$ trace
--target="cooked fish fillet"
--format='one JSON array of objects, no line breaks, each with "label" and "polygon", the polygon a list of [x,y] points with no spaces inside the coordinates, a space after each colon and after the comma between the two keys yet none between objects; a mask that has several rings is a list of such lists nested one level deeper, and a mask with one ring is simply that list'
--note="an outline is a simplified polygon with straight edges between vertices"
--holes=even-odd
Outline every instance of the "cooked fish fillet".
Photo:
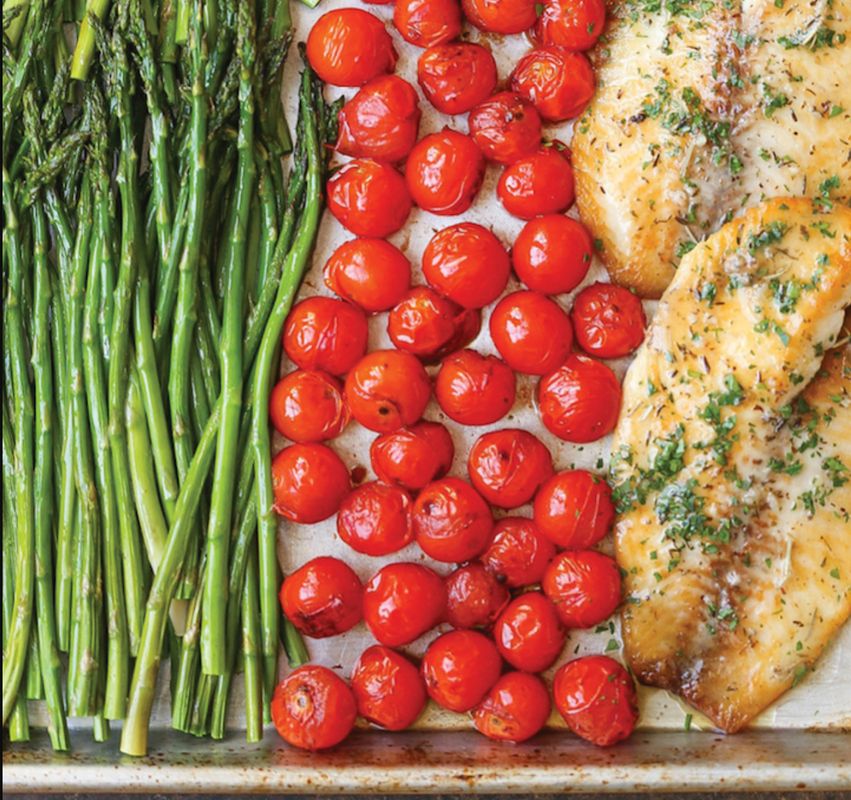
[{"label": "cooked fish fillet", "polygon": [[604,41],[598,48],[598,92],[586,115],[578,122],[572,145],[580,214],[603,244],[602,257],[613,279],[647,297],[659,297],[671,279],[682,254],[742,208],[776,196],[824,196],[846,204],[851,196],[851,0],[616,0]]},{"label": "cooked fish fillet", "polygon": [[806,674],[851,611],[851,348],[843,319],[851,300],[851,210],[837,206],[826,212],[801,198],[769,201],[722,227],[683,259],[625,379],[623,407],[613,443],[612,478],[618,509],[615,553],[625,573],[624,642],[627,659],[640,680],[676,692],[727,732],[739,729]]}]

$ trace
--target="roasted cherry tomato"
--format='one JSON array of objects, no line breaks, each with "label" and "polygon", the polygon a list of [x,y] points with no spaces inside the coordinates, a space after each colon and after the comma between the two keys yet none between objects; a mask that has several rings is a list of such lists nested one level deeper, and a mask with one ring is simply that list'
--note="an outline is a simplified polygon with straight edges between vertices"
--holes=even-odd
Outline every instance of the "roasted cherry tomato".
[{"label": "roasted cherry tomato", "polygon": [[454,421],[467,425],[486,425],[497,421],[506,415],[514,404],[516,385],[514,372],[501,360],[493,356],[484,356],[472,350],[466,349],[457,352],[444,359],[435,382],[435,396],[442,410]]},{"label": "roasted cherry tomato", "polygon": [[604,537],[611,527],[614,519],[614,508],[611,498],[611,489],[604,479],[585,470],[576,469],[559,472],[542,485],[535,499],[534,510],[534,519],[540,531],[559,547],[570,549],[586,549],[592,547]]},{"label": "roasted cherry tomato", "polygon": [[608,556],[593,550],[563,551],[551,562],[546,571],[542,585],[543,592],[555,605],[561,622],[568,628],[588,628],[604,621],[615,611],[621,600],[621,579],[619,569],[615,561]]},{"label": "roasted cherry tomato", "polygon": [[322,370],[333,375],[344,375],[365,354],[367,345],[368,331],[366,317],[361,310],[345,302],[327,297],[315,296],[302,301],[294,307],[287,318],[283,338],[284,349],[289,359],[302,369],[311,370]]},{"label": "roasted cherry tomato", "polygon": [[356,700],[359,714],[368,721],[387,730],[398,731],[409,727],[421,713],[427,701],[425,685],[417,667],[402,654],[382,645],[373,645],[364,651],[354,669],[351,679],[351,688]]},{"label": "roasted cherry tomato", "polygon": [[408,82],[395,75],[386,75],[375,78],[362,87],[342,108],[338,117],[339,132],[336,147],[339,152],[354,157],[364,157],[393,162],[404,160],[416,141],[419,123],[421,117],[416,91]]},{"label": "roasted cherry tomato", "polygon": [[468,459],[468,470],[472,484],[490,504],[503,508],[515,508],[530,502],[539,486],[553,474],[552,458],[546,446],[531,433],[518,429],[503,429],[483,434],[472,446]]},{"label": "roasted cherry tomato", "polygon": [[399,349],[408,351],[427,361],[436,360],[453,351],[465,346],[478,335],[481,325],[481,312],[477,309],[464,309],[430,287],[419,286],[411,289],[391,311],[388,317],[388,333],[393,344]]},{"label": "roasted cherry tomato", "polygon": [[440,562],[458,563],[470,560],[482,553],[491,541],[493,525],[493,517],[487,504],[471,485],[456,477],[446,477],[435,481],[425,487],[415,501],[412,515],[414,535],[419,546],[430,557]]},{"label": "roasted cherry tomato", "polygon": [[487,159],[505,164],[509,164],[536,151],[541,144],[541,120],[533,105],[520,95],[513,92],[499,92],[472,109],[468,117],[469,133]]},{"label": "roasted cherry tomato", "polygon": [[598,282],[583,289],[574,300],[572,315],[578,344],[589,354],[604,358],[615,358],[625,356],[636,350],[643,341],[646,321],[640,299],[627,289],[613,284]]},{"label": "roasted cherry tomato", "polygon": [[511,34],[518,33],[528,30],[534,26],[537,20],[536,3],[532,0],[462,0],[462,5],[465,16],[474,26],[484,31],[503,34]]},{"label": "roasted cherry tomato", "polygon": [[572,291],[584,279],[591,264],[593,245],[590,234],[581,222],[560,214],[550,214],[528,221],[516,239],[512,251],[512,261],[516,275],[529,289],[546,294],[558,294]]},{"label": "roasted cherry tomato", "polygon": [[505,209],[512,215],[527,220],[537,216],[565,211],[572,205],[575,195],[573,169],[566,155],[557,146],[544,146],[532,155],[520,159],[505,168],[498,181],[497,194]]},{"label": "roasted cherry tomato", "polygon": [[447,600],[447,619],[453,627],[461,629],[490,627],[509,601],[510,597],[507,589],[478,561],[459,567],[446,578]]},{"label": "roasted cherry tomato", "polygon": [[306,53],[310,64],[322,80],[335,86],[360,86],[381,74],[393,72],[397,58],[390,36],[381,20],[366,11],[354,8],[344,8],[327,12],[314,23],[307,40]]},{"label": "roasted cherry tomato", "polygon": [[363,484],[352,491],[342,502],[337,517],[337,530],[339,537],[357,552],[373,556],[382,556],[396,552],[414,540],[411,524],[411,500],[405,489],[375,481]]},{"label": "roasted cherry tomato", "polygon": [[416,46],[424,48],[448,42],[460,35],[462,23],[461,9],[458,0],[396,0],[394,7],[393,22],[403,39]]},{"label": "roasted cherry tomato", "polygon": [[571,732],[599,746],[609,746],[628,737],[632,733],[638,718],[638,707],[634,682],[625,667],[607,656],[595,655],[576,659],[562,666],[554,675],[553,692],[555,705]]},{"label": "roasted cherry tomato", "polygon": [[546,567],[555,554],[555,547],[538,529],[537,525],[530,519],[515,517],[507,517],[498,521],[494,529],[494,537],[489,547],[481,557],[483,564],[497,579],[513,589],[537,583],[542,580]]},{"label": "roasted cherry tomato", "polygon": [[324,638],[340,634],[354,627],[362,618],[362,599],[363,587],[358,577],[346,563],[333,557],[318,557],[308,562],[284,579],[279,596],[283,612],[298,630],[312,638]]},{"label": "roasted cherry tomato", "polygon": [[272,461],[271,466],[276,512],[287,519],[300,523],[315,523],[332,516],[338,509],[350,486],[349,473],[339,456],[327,446],[314,443],[291,445],[280,451]]},{"label": "roasted cherry tomato", "polygon": [[365,355],[346,376],[345,395],[352,416],[365,427],[378,432],[389,432],[405,425],[411,425],[420,419],[431,395],[431,387],[428,376],[419,360],[411,354],[396,350],[378,350]]},{"label": "roasted cherry tomato", "polygon": [[562,366],[541,379],[538,389],[538,405],[542,420],[547,428],[555,435],[564,440],[576,443],[585,443],[597,440],[613,431],[618,418],[621,400],[621,388],[616,376],[606,365],[585,356],[571,354]]},{"label": "roasted cherry tomato", "polygon": [[410,286],[411,268],[410,262],[399,249],[382,239],[360,238],[345,242],[336,249],[324,267],[324,279],[327,287],[344,299],[359,306],[369,313],[388,310],[398,303]]},{"label": "roasted cherry tomato", "polygon": [[551,706],[550,698],[545,683],[537,676],[522,672],[510,672],[501,676],[473,712],[473,721],[477,730],[489,738],[500,741],[521,742],[530,738],[541,730],[549,717]]},{"label": "roasted cherry tomato", "polygon": [[402,228],[411,210],[412,202],[405,181],[399,172],[388,163],[363,158],[352,160],[336,172],[327,182],[327,200],[328,208],[344,227],[359,236],[381,238],[388,236]]},{"label": "roasted cherry tomato", "polygon": [[296,370],[283,377],[275,386],[270,394],[269,409],[271,422],[280,434],[296,442],[317,442],[333,438],[340,434],[349,422],[349,414],[339,382],[333,377],[324,372],[311,370]]},{"label": "roasted cherry tomato", "polygon": [[519,291],[506,296],[495,307],[490,318],[490,330],[493,343],[507,364],[518,372],[537,375],[543,375],[555,369],[564,362],[571,349],[573,335],[569,317],[556,302],[539,293],[528,291]]},{"label": "roasted cherry tomato", "polygon": [[540,672],[551,666],[561,653],[565,640],[565,632],[560,622],[554,606],[541,592],[534,591],[521,594],[510,603],[497,620],[493,632],[497,647],[505,660],[517,669],[527,672]]},{"label": "roasted cherry tomato", "polygon": [[371,463],[374,472],[383,482],[397,484],[416,492],[432,481],[442,477],[449,471],[454,455],[453,441],[446,428],[438,423],[422,421],[412,426],[379,436],[373,442],[370,448]]},{"label": "roasted cherry tomato", "polygon": [[485,162],[481,152],[471,138],[448,128],[442,131],[425,136],[413,148],[406,163],[406,178],[408,189],[413,200],[420,208],[438,215],[455,215],[463,213],[470,207],[481,186],[484,175]]},{"label": "roasted cherry tomato", "polygon": [[364,591],[363,616],[369,630],[380,643],[392,647],[407,645],[440,623],[444,618],[446,607],[446,593],[442,578],[426,566],[408,562],[397,562],[383,567],[368,582]]},{"label": "roasted cherry tomato", "polygon": [[555,46],[546,46],[531,50],[518,61],[511,78],[512,89],[532,102],[542,118],[552,122],[559,122],[574,118],[581,114],[592,98],[595,90],[595,79],[592,67],[586,56]]},{"label": "roasted cherry tomato", "polygon": [[459,42],[430,47],[419,57],[417,74],[419,84],[430,103],[439,111],[452,115],[465,113],[478,103],[486,99],[494,90],[497,80],[496,64],[489,50],[477,43]]},{"label": "roasted cherry tomato", "polygon": [[502,666],[500,656],[494,643],[481,633],[469,630],[456,630],[443,634],[430,644],[422,660],[421,668],[428,694],[439,705],[454,712],[466,712],[476,706],[499,677]]},{"label": "roasted cherry tomato", "polygon": [[476,223],[463,222],[438,230],[427,244],[422,257],[422,268],[425,279],[434,289],[465,308],[480,308],[494,301],[506,287],[510,272],[510,260],[508,254],[497,237],[488,229]]},{"label": "roasted cherry tomato", "polygon": [[542,13],[538,18],[536,28],[536,36],[544,45],[558,45],[574,51],[587,50],[593,46],[602,33],[605,25],[606,9],[604,0],[545,0]]}]

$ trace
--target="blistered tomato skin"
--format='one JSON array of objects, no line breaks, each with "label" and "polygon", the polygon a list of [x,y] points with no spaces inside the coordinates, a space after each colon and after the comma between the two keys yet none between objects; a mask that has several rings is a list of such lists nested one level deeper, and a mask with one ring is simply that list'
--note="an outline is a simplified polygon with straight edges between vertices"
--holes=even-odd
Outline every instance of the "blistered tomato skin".
[{"label": "blistered tomato skin", "polygon": [[336,148],[339,152],[352,157],[364,157],[393,162],[404,160],[416,141],[421,114],[415,89],[406,80],[394,75],[387,75],[375,78],[362,87],[342,108],[338,116],[339,133]]},{"label": "blistered tomato skin", "polygon": [[446,591],[442,578],[429,568],[419,564],[407,562],[398,562],[383,567],[368,582],[364,591],[363,616],[367,626],[377,641],[390,647],[399,647],[409,644],[434,627],[443,620],[446,609]]},{"label": "blistered tomato skin", "polygon": [[482,563],[499,581],[512,588],[519,588],[541,582],[547,566],[554,556],[556,551],[551,541],[541,533],[535,523],[529,519],[518,517],[507,517],[498,521],[494,529],[494,537],[489,547],[481,557]]},{"label": "blistered tomato skin", "polygon": [[359,306],[368,313],[388,310],[400,301],[410,286],[411,270],[410,262],[399,249],[382,239],[360,238],[345,242],[337,248],[325,265],[324,278],[326,286],[344,299]]},{"label": "blistered tomato skin", "polygon": [[533,49],[518,61],[511,78],[511,88],[532,102],[542,118],[551,122],[559,122],[579,117],[593,97],[595,89],[595,77],[590,63],[584,54],[573,52],[561,47],[551,45]]},{"label": "blistered tomato skin", "polygon": [[348,425],[349,415],[339,382],[333,377],[321,371],[297,370],[284,376],[272,389],[269,402],[270,420],[280,434],[296,442],[318,442],[334,438]]},{"label": "blistered tomato skin", "polygon": [[467,425],[487,425],[502,419],[511,409],[515,401],[516,383],[514,372],[500,359],[493,356],[484,356],[472,350],[465,349],[444,358],[435,382],[435,397],[443,412],[456,422]]},{"label": "blistered tomato skin", "polygon": [[604,0],[545,0],[542,13],[538,18],[536,28],[536,36],[542,44],[561,46],[573,51],[582,51],[590,49],[602,34],[605,26],[606,9]]},{"label": "blistered tomato skin", "polygon": [[494,90],[497,80],[496,64],[489,50],[477,43],[459,42],[430,47],[419,57],[417,75],[419,84],[428,100],[438,111],[452,115],[465,113],[488,97]]},{"label": "blistered tomato skin", "polygon": [[604,479],[585,470],[576,469],[559,472],[542,485],[535,499],[534,518],[539,530],[560,548],[581,550],[593,547],[608,533],[614,520],[615,512],[611,497],[611,489]]},{"label": "blistered tomato skin", "polygon": [[287,617],[299,631],[312,638],[324,638],[340,634],[354,627],[362,619],[362,585],[354,571],[341,560],[330,557],[318,557],[308,562],[284,579],[279,595],[282,608]]},{"label": "blistered tomato skin", "polygon": [[473,445],[468,456],[468,470],[471,482],[477,490],[490,504],[503,508],[516,508],[531,501],[540,485],[553,475],[552,458],[546,446],[531,433],[518,429],[504,429],[483,434]]},{"label": "blistered tomato skin", "polygon": [[287,357],[304,370],[321,370],[337,376],[346,374],[366,352],[368,333],[367,320],[362,310],[342,301],[326,297],[316,296],[300,301],[288,315],[283,337],[283,344]]},{"label": "blistered tomato skin", "polygon": [[497,647],[505,660],[517,669],[534,673],[543,671],[554,663],[563,649],[565,638],[565,633],[553,604],[540,592],[534,591],[522,594],[514,599],[498,618],[493,632]]},{"label": "blistered tomato skin", "polygon": [[556,146],[541,147],[536,153],[518,160],[506,167],[498,181],[497,194],[505,209],[514,216],[527,220],[543,215],[564,212],[574,203],[575,191],[573,170],[567,156]]},{"label": "blistered tomato skin", "polygon": [[366,158],[359,158],[348,162],[327,181],[327,202],[329,210],[345,228],[359,236],[375,238],[384,238],[403,228],[412,207],[412,201],[405,181],[401,174],[389,163]]},{"label": "blistered tomato skin", "polygon": [[543,592],[554,604],[561,622],[569,629],[580,629],[592,627],[604,621],[616,610],[621,598],[621,576],[616,562],[608,556],[593,550],[563,551],[548,566],[542,585]]},{"label": "blistered tomato skin", "polygon": [[437,561],[452,563],[459,563],[473,559],[482,553],[490,543],[493,526],[493,518],[489,507],[480,495],[465,481],[451,476],[433,482],[424,488],[415,501],[413,511],[413,528],[417,543],[426,554]]},{"label": "blistered tomato skin", "polygon": [[395,66],[397,57],[389,35],[382,21],[366,11],[354,8],[345,8],[331,11],[321,16],[312,27],[307,40],[306,51],[308,61],[322,80],[333,85],[353,87],[360,86],[379,75],[392,72]]},{"label": "blistered tomato skin", "polygon": [[512,263],[517,277],[531,290],[550,295],[570,292],[578,286],[586,276],[592,260],[593,246],[591,235],[581,222],[560,214],[552,214],[533,219],[526,223],[514,243],[512,250]]},{"label": "blistered tomato skin", "polygon": [[462,0],[462,5],[465,15],[472,25],[484,31],[503,34],[509,34],[520,33],[533,27],[537,21],[536,3],[532,0]]},{"label": "blistered tomato skin", "polygon": [[296,669],[276,686],[270,705],[272,720],[280,736],[290,745],[312,751],[327,749],[341,743],[353,729],[357,714],[356,702],[349,686],[327,667],[309,664]]},{"label": "blistered tomato skin", "polygon": [[384,556],[398,551],[414,540],[411,525],[411,501],[407,492],[401,488],[375,481],[363,484],[352,491],[342,502],[337,517],[337,530],[339,537],[357,552],[373,556]]},{"label": "blistered tomato skin", "polygon": [[454,447],[450,434],[442,424],[422,421],[408,428],[403,428],[391,433],[381,435],[374,440],[370,448],[371,465],[378,478],[386,483],[397,484],[412,491],[421,489],[433,480],[443,477],[450,469],[454,455]]},{"label": "blistered tomato skin", "polygon": [[422,660],[421,668],[428,694],[439,705],[454,712],[466,712],[478,704],[498,678],[501,670],[501,659],[493,642],[481,633],[468,630],[456,630],[442,635],[430,644]]},{"label": "blistered tomato skin", "polygon": [[403,730],[413,724],[425,706],[427,699],[424,682],[417,667],[402,654],[382,645],[373,645],[364,651],[354,669],[351,680],[351,688],[357,703],[358,713],[369,722],[387,730],[396,731]]},{"label": "blistered tomato skin", "polygon": [[609,657],[599,655],[579,658],[564,665],[556,672],[553,684],[553,694],[556,707],[572,732],[597,746],[609,746],[630,736],[638,719],[638,708],[634,682],[625,668]]},{"label": "blistered tomato skin", "polygon": [[542,378],[538,388],[538,405],[542,420],[549,431],[561,439],[575,443],[587,443],[603,437],[613,430],[617,422],[621,401],[621,387],[614,373],[605,365],[585,356],[571,354],[562,366]]},{"label": "blistered tomato skin", "polygon": [[470,112],[468,119],[469,133],[487,159],[500,163],[509,164],[536,151],[541,143],[541,120],[534,106],[520,95],[513,92],[500,92],[474,107]]},{"label": "blistered tomato skin", "polygon": [[636,350],[643,341],[646,322],[640,298],[623,287],[605,283],[596,283],[583,289],[575,298],[572,314],[578,344],[589,354],[603,358],[615,358],[628,355]]},{"label": "blistered tomato skin", "polygon": [[529,291],[519,291],[504,297],[493,310],[489,322],[492,341],[502,357],[510,367],[518,372],[536,375],[543,375],[555,369],[564,362],[570,352],[573,339],[572,327],[568,316],[557,303],[541,294]]},{"label": "blistered tomato skin", "polygon": [[484,177],[485,161],[480,150],[470,137],[449,129],[425,136],[413,148],[406,163],[405,175],[410,196],[420,208],[438,215],[458,215],[469,209],[480,188]]},{"label": "blistered tomato skin", "polygon": [[396,0],[394,7],[393,22],[402,37],[408,42],[418,47],[424,48],[446,43],[460,35],[462,19],[461,10],[458,0]]},{"label": "blistered tomato skin", "polygon": [[272,461],[271,468],[276,512],[287,519],[304,524],[319,522],[332,516],[338,509],[350,486],[349,474],[343,462],[335,452],[325,445],[311,443],[292,445],[281,450]]},{"label": "blistered tomato skin", "polygon": [[446,577],[447,601],[447,621],[457,629],[486,628],[491,626],[509,601],[510,597],[507,589],[478,561],[460,567]]},{"label": "blistered tomato skin", "polygon": [[540,731],[548,719],[551,707],[550,697],[545,684],[538,676],[522,672],[510,672],[501,676],[473,712],[473,720],[477,730],[489,738],[500,741],[520,742],[525,741]]}]

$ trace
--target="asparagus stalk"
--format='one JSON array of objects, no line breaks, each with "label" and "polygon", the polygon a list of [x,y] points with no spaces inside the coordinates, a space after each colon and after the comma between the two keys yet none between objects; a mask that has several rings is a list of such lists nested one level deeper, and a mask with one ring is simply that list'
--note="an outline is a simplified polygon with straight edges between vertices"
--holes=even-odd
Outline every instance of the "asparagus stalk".
[{"label": "asparagus stalk", "polygon": [[85,17],[82,21],[72,59],[71,74],[72,79],[83,81],[87,79],[91,66],[95,49],[95,35],[90,16],[94,16],[99,20],[103,18],[109,8],[110,0],[87,0]]}]

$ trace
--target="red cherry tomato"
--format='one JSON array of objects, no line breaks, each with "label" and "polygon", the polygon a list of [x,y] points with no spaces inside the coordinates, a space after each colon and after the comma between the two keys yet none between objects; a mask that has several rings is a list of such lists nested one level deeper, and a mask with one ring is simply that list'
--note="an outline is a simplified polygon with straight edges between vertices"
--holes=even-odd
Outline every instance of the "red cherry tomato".
[{"label": "red cherry tomato", "polygon": [[393,344],[399,349],[408,351],[427,361],[435,360],[467,344],[478,335],[481,325],[481,312],[477,309],[464,309],[430,287],[420,286],[412,288],[391,311],[388,318],[388,333]]},{"label": "red cherry tomato", "polygon": [[378,432],[389,432],[405,425],[411,425],[420,419],[431,395],[431,387],[428,376],[419,360],[411,354],[396,350],[378,350],[365,355],[348,374],[345,384],[345,394],[352,416],[365,427]]},{"label": "red cherry tomato", "polygon": [[476,223],[463,222],[438,230],[427,244],[422,257],[422,268],[425,279],[436,290],[464,308],[480,308],[494,301],[506,287],[510,272],[510,262],[507,252],[499,240],[491,231]]},{"label": "red cherry tomato", "polygon": [[559,122],[578,117],[592,99],[595,89],[595,79],[592,67],[586,56],[555,46],[547,46],[534,49],[521,58],[514,70],[511,80],[511,88],[532,103],[542,118],[552,122]]},{"label": "red cherry tomato", "polygon": [[640,299],[627,289],[608,283],[598,282],[583,289],[575,298],[572,314],[578,344],[589,354],[604,358],[615,358],[625,356],[637,349],[643,340],[646,321]]},{"label": "red cherry tomato", "polygon": [[355,699],[349,686],[331,670],[322,666],[309,664],[296,669],[276,686],[270,704],[271,718],[280,736],[290,745],[312,751],[330,748],[342,742],[353,729],[357,714]]},{"label": "red cherry tomato", "polygon": [[472,484],[490,504],[503,508],[515,508],[530,502],[539,486],[553,474],[552,458],[546,446],[532,434],[520,429],[503,429],[483,434],[472,446],[468,459],[468,470]]},{"label": "red cherry tomato", "polygon": [[533,0],[462,0],[463,11],[470,23],[481,30],[501,34],[511,34],[523,32],[533,27],[537,21],[536,4]]},{"label": "red cherry tomato", "polygon": [[385,238],[403,227],[412,207],[412,202],[405,181],[399,172],[388,163],[363,158],[352,160],[336,172],[327,182],[327,200],[328,208],[344,227],[359,236],[378,238]]},{"label": "red cherry tomato", "polygon": [[555,546],[539,531],[533,520],[517,517],[507,517],[498,521],[494,529],[494,537],[491,544],[481,557],[483,564],[496,578],[512,588],[518,588],[540,582],[548,564],[555,554]]},{"label": "red cherry tomato", "polygon": [[430,557],[440,562],[458,563],[470,560],[481,554],[490,543],[493,526],[493,517],[487,504],[469,484],[459,478],[447,477],[433,482],[424,488],[415,501],[412,516],[414,533],[419,546]]},{"label": "red cherry tomato", "polygon": [[557,303],[541,294],[529,291],[519,291],[506,296],[495,307],[490,318],[490,331],[493,342],[503,359],[516,371],[528,374],[542,375],[555,369],[564,362],[570,351],[573,339],[573,335],[569,317]]},{"label": "red cherry tomato", "polygon": [[381,74],[393,72],[397,57],[390,37],[382,21],[366,11],[354,8],[344,8],[327,12],[314,23],[307,40],[306,51],[308,61],[322,80],[335,86],[360,86]]},{"label": "red cherry tomato", "polygon": [[497,80],[496,64],[489,50],[479,44],[461,42],[432,46],[419,57],[417,75],[419,84],[428,100],[438,111],[452,115],[465,113],[478,103],[486,99],[494,90]]},{"label": "red cherry tomato", "polygon": [[271,467],[275,501],[275,511],[285,518],[300,523],[313,523],[321,521],[333,515],[348,492],[350,484],[349,473],[339,456],[326,445],[310,443],[292,445],[281,450],[272,461]]},{"label": "red cherry tomato", "polygon": [[336,148],[341,153],[354,157],[365,157],[392,162],[401,161],[406,157],[415,143],[421,114],[415,89],[406,81],[394,74],[375,78],[365,85],[342,108],[338,117],[339,133]]},{"label": "red cherry tomato", "polygon": [[555,605],[561,622],[568,628],[588,628],[604,621],[615,611],[621,600],[621,579],[618,566],[612,558],[593,550],[561,552],[548,566],[542,585],[543,592]]},{"label": "red cherry tomato", "polygon": [[540,531],[559,547],[569,549],[586,549],[594,546],[604,537],[611,527],[615,514],[609,485],[602,478],[587,471],[578,469],[559,472],[542,485],[535,499],[534,510],[534,519]]},{"label": "red cherry tomato", "polygon": [[270,394],[269,409],[271,422],[280,434],[296,442],[317,442],[333,438],[340,434],[349,422],[349,413],[338,381],[327,373],[310,370],[296,370],[283,377],[275,386]]},{"label": "red cherry tomato", "polygon": [[416,563],[398,562],[382,567],[365,586],[363,610],[364,621],[374,637],[382,644],[392,647],[404,646],[412,642],[441,622],[446,611],[446,596],[444,584],[439,575],[427,567]]},{"label": "red cherry tomato", "polygon": [[326,286],[344,299],[359,306],[368,312],[386,311],[399,302],[410,286],[411,264],[398,248],[382,239],[361,238],[348,241],[337,248],[325,265],[324,278]]},{"label": "red cherry tomato", "polygon": [[497,421],[506,415],[514,404],[516,386],[514,373],[503,361],[493,356],[483,356],[472,350],[466,349],[457,352],[444,359],[435,382],[435,396],[443,412],[456,422],[467,425],[486,425]]},{"label": "red cherry tomato", "polygon": [[337,530],[339,537],[357,552],[373,556],[382,556],[396,552],[414,540],[411,525],[411,499],[404,489],[378,482],[368,482],[354,489],[342,502],[337,516]]},{"label": "red cherry tomato", "polygon": [[473,721],[477,730],[489,738],[500,741],[521,742],[530,738],[541,730],[549,717],[551,706],[550,698],[545,683],[537,676],[522,672],[510,672],[501,676],[473,712]]},{"label": "red cherry tomato", "polygon": [[527,672],[540,672],[551,666],[561,653],[565,640],[565,632],[560,622],[554,606],[541,592],[534,591],[522,594],[514,599],[502,613],[495,624],[493,634],[498,648],[504,659],[517,669]]},{"label": "red cherry tomato", "polygon": [[299,631],[312,638],[324,638],[340,634],[354,627],[362,619],[362,585],[354,571],[343,561],[330,557],[318,557],[306,563],[283,581],[279,596],[282,609],[287,617]]},{"label": "red cherry tomato", "polygon": [[469,630],[456,630],[443,634],[430,644],[422,660],[421,668],[428,694],[439,705],[454,712],[466,712],[476,706],[499,677],[502,665],[498,651],[493,642],[481,633]]},{"label": "red cherry tomato", "polygon": [[611,432],[615,427],[619,414],[621,398],[621,388],[616,376],[606,365],[584,356],[571,354],[560,368],[542,378],[538,390],[538,405],[542,420],[550,432],[564,440],[576,443],[585,443],[597,440]]},{"label": "red cherry tomato", "polygon": [[515,92],[499,92],[470,110],[468,120],[469,132],[475,143],[479,146],[487,159],[505,164],[512,163],[518,159],[533,154],[541,144],[541,123],[539,115],[532,104]]},{"label": "red cherry tomato", "polygon": [[326,297],[317,296],[303,300],[294,307],[288,316],[284,331],[283,344],[287,357],[301,368],[308,370],[322,370],[335,375],[344,375],[366,352],[368,332],[366,317],[360,309],[342,301]]},{"label": "red cherry tomato", "polygon": [[512,251],[512,261],[516,275],[529,289],[546,294],[558,294],[572,291],[584,278],[591,264],[593,245],[591,237],[586,228],[577,220],[558,214],[552,214],[533,219],[527,222],[516,239]]},{"label": "red cherry tomato", "polygon": [[506,167],[498,181],[497,194],[505,209],[512,215],[527,220],[537,216],[565,211],[572,205],[575,195],[573,170],[567,157],[556,146],[541,147],[536,153],[518,160]]},{"label": "red cherry tomato", "polygon": [[598,655],[578,658],[562,666],[555,674],[553,685],[554,702],[559,712],[572,732],[598,746],[609,746],[628,737],[632,733],[638,718],[638,710],[635,686],[632,678],[623,666],[609,657]]},{"label": "red cherry tomato", "polygon": [[593,46],[602,33],[605,25],[606,11],[604,0],[545,0],[542,14],[538,18],[536,28],[536,36],[544,45],[558,45],[574,51],[587,50]]},{"label": "red cherry tomato", "polygon": [[424,682],[417,667],[403,655],[389,648],[379,645],[373,645],[364,651],[354,669],[351,680],[351,688],[356,700],[359,714],[373,724],[391,731],[403,730],[413,724],[425,706],[427,698]]},{"label": "red cherry tomato", "polygon": [[398,484],[412,491],[419,490],[432,481],[442,477],[449,471],[454,455],[454,446],[450,435],[444,426],[434,422],[422,421],[409,428],[404,428],[376,437],[370,448],[371,465],[376,474],[383,482]]},{"label": "red cherry tomato", "polygon": [[403,39],[416,46],[424,48],[448,42],[460,35],[462,18],[460,5],[457,0],[396,0],[393,17],[393,22]]},{"label": "red cherry tomato", "polygon": [[461,629],[490,627],[509,601],[510,597],[507,589],[480,563],[474,562],[458,568],[446,578],[447,600],[447,619],[453,627]]},{"label": "red cherry tomato", "polygon": [[459,215],[470,207],[481,186],[484,175],[485,163],[481,151],[469,137],[448,128],[442,131],[425,136],[414,146],[407,160],[405,173],[408,189],[413,200],[420,208],[438,215]]}]

